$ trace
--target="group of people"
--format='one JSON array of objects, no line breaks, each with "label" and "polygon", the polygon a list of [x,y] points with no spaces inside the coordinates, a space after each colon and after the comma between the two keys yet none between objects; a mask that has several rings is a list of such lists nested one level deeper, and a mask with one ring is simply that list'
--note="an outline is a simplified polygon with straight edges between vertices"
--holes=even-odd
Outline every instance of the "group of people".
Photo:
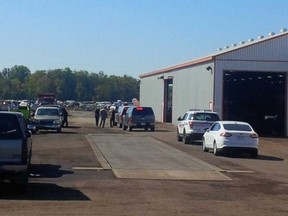
[{"label": "group of people", "polygon": [[[103,127],[104,129],[106,120],[108,117],[108,109],[104,107],[101,110],[98,106],[95,110],[95,119],[96,127]],[[111,108],[110,111],[111,112],[110,115],[110,127],[113,127],[115,124],[115,116],[116,110],[113,108]],[[100,119],[100,124],[99,122]]]}]

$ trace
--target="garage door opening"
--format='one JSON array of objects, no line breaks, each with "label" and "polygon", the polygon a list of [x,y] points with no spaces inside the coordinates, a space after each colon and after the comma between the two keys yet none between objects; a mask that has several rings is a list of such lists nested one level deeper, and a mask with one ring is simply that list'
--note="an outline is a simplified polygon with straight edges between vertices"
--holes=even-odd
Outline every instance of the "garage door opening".
[{"label": "garage door opening", "polygon": [[236,120],[249,122],[258,133],[263,136],[284,136],[286,124],[285,123],[286,116],[285,115],[286,97],[285,93],[286,83],[286,73],[258,72],[240,71],[224,71],[223,86],[223,120]]}]

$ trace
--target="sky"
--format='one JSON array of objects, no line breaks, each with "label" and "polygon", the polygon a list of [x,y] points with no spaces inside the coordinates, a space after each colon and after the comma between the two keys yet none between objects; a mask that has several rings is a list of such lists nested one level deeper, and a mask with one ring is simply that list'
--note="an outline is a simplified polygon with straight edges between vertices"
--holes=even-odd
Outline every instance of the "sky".
[{"label": "sky", "polygon": [[122,76],[127,75],[137,78],[143,74],[195,59],[203,57],[215,52],[219,48],[252,38],[256,38],[260,35],[267,36],[269,32],[279,33],[280,29],[288,27],[288,0],[135,0],[0,0],[0,70],[18,65],[23,65],[29,68],[32,73],[38,70],[63,69],[67,67],[74,71],[84,70],[93,73],[103,72],[108,75]]}]

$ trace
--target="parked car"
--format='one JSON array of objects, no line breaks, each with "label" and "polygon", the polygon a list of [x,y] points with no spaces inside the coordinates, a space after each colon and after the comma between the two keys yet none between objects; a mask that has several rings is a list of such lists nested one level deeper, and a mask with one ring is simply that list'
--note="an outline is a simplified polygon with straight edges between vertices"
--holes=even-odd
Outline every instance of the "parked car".
[{"label": "parked car", "polygon": [[129,107],[127,110],[126,114],[123,117],[123,130],[126,130],[128,127],[130,132],[131,131],[135,128],[143,128],[148,131],[149,127],[151,131],[155,131],[155,116],[152,108],[150,107]]},{"label": "parked car", "polygon": [[31,124],[35,125],[36,128],[35,129],[34,133],[35,133],[39,130],[56,130],[59,134],[61,131],[62,127],[63,117],[61,114],[60,108],[56,106],[42,106],[37,108],[32,119],[31,120]]},{"label": "parked car", "polygon": [[123,117],[126,113],[126,112],[129,107],[133,107],[134,106],[130,106],[122,105],[124,106],[119,106],[117,112],[115,114],[115,124],[116,124],[120,127],[118,128],[122,128],[123,121]]},{"label": "parked car", "polygon": [[222,152],[226,150],[241,151],[246,151],[250,153],[252,158],[256,158],[258,155],[258,149],[259,141],[258,134],[254,130],[249,124],[245,122],[233,121],[217,121],[206,131],[203,137],[203,151],[207,152],[212,148],[214,155],[218,155]]},{"label": "parked car", "polygon": [[206,129],[210,127],[215,121],[219,121],[220,119],[217,113],[205,110],[191,110],[186,112],[183,116],[178,118],[177,131],[177,140],[181,142],[184,138],[184,143],[187,144],[193,141],[194,140],[202,140],[203,134],[204,134]]},{"label": "parked car", "polygon": [[26,187],[28,183],[29,172],[29,168],[31,163],[32,149],[32,139],[31,132],[27,128],[26,122],[24,117],[22,113],[18,112],[5,112],[1,111],[0,114],[0,176],[1,180],[8,180],[16,185],[18,192],[25,192]]}]

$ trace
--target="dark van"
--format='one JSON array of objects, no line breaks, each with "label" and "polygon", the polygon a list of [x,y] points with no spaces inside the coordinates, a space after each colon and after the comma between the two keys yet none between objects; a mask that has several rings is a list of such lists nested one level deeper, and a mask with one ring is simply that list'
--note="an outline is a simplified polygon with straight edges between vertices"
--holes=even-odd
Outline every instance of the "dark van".
[{"label": "dark van", "polygon": [[23,114],[19,112],[4,112],[0,111],[0,180],[8,180],[16,185],[17,189],[19,193],[25,192],[26,187],[28,183],[29,172],[29,168],[31,163],[32,147],[32,141],[31,132],[27,130],[27,126]]},{"label": "dark van", "polygon": [[143,128],[146,130],[150,129],[151,131],[155,131],[155,116],[152,108],[150,107],[129,107],[127,111],[123,118],[123,130],[126,130],[128,127],[130,132],[131,130],[132,132],[133,128]]}]

